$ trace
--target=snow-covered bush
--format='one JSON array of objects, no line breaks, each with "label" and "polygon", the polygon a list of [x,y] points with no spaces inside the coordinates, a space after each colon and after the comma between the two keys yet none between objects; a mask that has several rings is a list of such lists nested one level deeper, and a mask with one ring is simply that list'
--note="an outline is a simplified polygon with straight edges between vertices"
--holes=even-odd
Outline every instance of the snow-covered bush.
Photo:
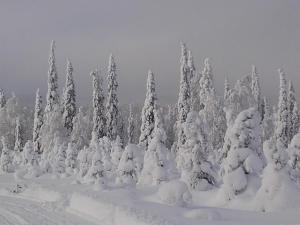
[{"label": "snow-covered bush", "polygon": [[67,173],[68,172],[73,172],[73,171],[77,166],[77,159],[78,153],[76,148],[74,148],[72,143],[68,143],[68,146],[66,152],[66,157],[65,164]]},{"label": "snow-covered bush", "polygon": [[128,185],[135,184],[138,180],[142,167],[142,163],[143,157],[142,159],[141,149],[136,145],[132,144],[128,144],[125,148],[125,149],[120,160],[119,165],[117,171],[117,177],[116,182],[119,184],[123,184]]},{"label": "snow-covered bush", "polygon": [[[34,143],[31,140],[27,141],[23,149],[23,165],[25,166],[26,174],[23,174],[30,178],[39,176],[41,174],[41,170],[38,164],[38,160],[39,160],[38,156],[38,152],[35,149]],[[20,170],[18,173],[22,173]]]},{"label": "snow-covered bush", "polygon": [[92,162],[91,166],[88,171],[85,177],[85,180],[89,182],[93,182],[98,181],[103,178],[104,174],[104,170],[103,165],[101,152],[97,151],[93,153]]},{"label": "snow-covered bush", "polygon": [[290,178],[288,174],[287,159],[288,161],[287,153],[285,150],[279,149],[278,150],[275,139],[268,140],[264,144],[264,152],[265,152],[268,164],[267,165],[263,172],[262,179],[262,184],[255,197],[254,201],[254,205],[255,209],[262,211],[280,211],[294,208],[299,207],[300,201],[300,190]]},{"label": "snow-covered bush", "polygon": [[224,159],[221,166],[221,175],[223,178],[223,188],[227,199],[230,199],[242,192],[246,190],[250,176],[258,176],[263,168],[263,157],[261,148],[260,131],[260,116],[258,113],[256,108],[251,108],[242,112],[238,115],[232,128],[228,130],[226,135],[227,139],[223,148],[223,155]]},{"label": "snow-covered bush", "polygon": [[158,196],[160,200],[164,203],[172,205],[181,206],[186,206],[190,204],[192,199],[192,196],[188,189],[187,185],[184,182],[180,181],[174,180],[169,182],[168,182],[161,185],[158,191]]},{"label": "snow-covered bush", "polygon": [[122,156],[123,150],[121,140],[119,136],[117,136],[116,140],[111,143],[111,160],[113,168],[113,170],[116,170],[118,167],[120,160]]},{"label": "snow-covered bush", "polygon": [[89,155],[89,149],[85,147],[84,146],[84,150],[83,148],[79,153],[77,158],[79,165],[79,170],[78,174],[79,178],[81,178],[85,176],[88,171],[89,167],[88,157]]},{"label": "snow-covered bush", "polygon": [[135,184],[137,181],[137,173],[135,164],[134,159],[134,154],[131,148],[127,146],[121,157],[117,171],[118,172],[118,176],[116,182],[119,184],[124,184],[128,185]]},{"label": "snow-covered bush", "polygon": [[66,163],[65,165],[66,157],[66,146],[62,144],[62,145],[59,146],[57,150],[58,150],[52,166],[53,170],[53,172],[60,174],[65,173]]},{"label": "snow-covered bush", "polygon": [[211,164],[207,159],[209,150],[206,129],[206,125],[201,118],[198,113],[194,112],[190,112],[184,124],[184,132],[186,135],[186,140],[185,144],[180,147],[178,151],[177,160],[177,165],[181,172],[181,176],[182,180],[186,182],[191,187],[195,189],[206,189],[210,185],[215,185],[215,176]]}]

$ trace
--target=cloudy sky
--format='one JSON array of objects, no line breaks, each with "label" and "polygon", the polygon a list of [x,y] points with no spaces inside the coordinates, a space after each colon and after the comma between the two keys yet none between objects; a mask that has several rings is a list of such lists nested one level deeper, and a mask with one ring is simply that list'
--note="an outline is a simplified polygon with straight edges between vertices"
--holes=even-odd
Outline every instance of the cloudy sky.
[{"label": "cloudy sky", "polygon": [[232,83],[241,76],[250,72],[252,64],[256,65],[261,76],[264,94],[275,100],[277,96],[278,78],[277,69],[281,67],[294,82],[295,89],[300,100],[300,0],[294,0],[205,0],[153,0],[149,1],[135,0],[68,0],[25,0],[0,0],[0,85],[8,93],[13,91],[26,103],[34,102],[35,89],[40,88],[45,95],[47,78],[49,47],[52,39],[56,40],[56,58],[61,87],[63,86],[65,74],[66,58],[70,59],[73,63],[78,95],[82,104],[86,104],[91,98],[91,80],[89,76],[90,71],[98,66],[104,75],[107,69],[109,53],[114,53],[117,63],[120,88],[119,92],[122,103],[135,102],[142,102],[144,98],[145,84],[148,69],[152,69],[156,76],[158,96],[162,103],[174,103],[177,98],[179,74],[180,40],[186,42],[188,47],[192,50],[197,68],[202,70],[204,57],[210,57],[214,71],[215,83],[221,95],[226,74]]}]

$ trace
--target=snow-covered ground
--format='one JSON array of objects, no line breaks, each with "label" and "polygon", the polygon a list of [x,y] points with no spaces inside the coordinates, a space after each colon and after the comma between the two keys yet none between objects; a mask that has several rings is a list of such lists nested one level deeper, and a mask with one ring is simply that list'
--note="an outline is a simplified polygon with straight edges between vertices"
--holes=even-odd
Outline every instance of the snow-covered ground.
[{"label": "snow-covered ground", "polygon": [[[300,218],[299,209],[278,212],[266,213],[245,210],[250,204],[246,194],[244,198],[240,198],[238,202],[233,202],[229,205],[220,206],[220,202],[210,200],[217,199],[217,191],[211,191],[192,193],[193,197],[193,201],[186,205],[169,205],[162,202],[157,188],[131,188],[100,188],[99,186],[75,183],[72,177],[59,179],[53,178],[49,175],[45,175],[39,178],[22,180],[16,181],[15,177],[11,174],[0,175],[0,225],[48,225],[52,224],[61,225],[67,224],[74,225],[90,225],[94,224],[105,225],[149,225],[181,225],[216,224],[225,225],[262,224],[266,225],[287,224],[299,224]],[[240,207],[244,204],[244,208]]]}]

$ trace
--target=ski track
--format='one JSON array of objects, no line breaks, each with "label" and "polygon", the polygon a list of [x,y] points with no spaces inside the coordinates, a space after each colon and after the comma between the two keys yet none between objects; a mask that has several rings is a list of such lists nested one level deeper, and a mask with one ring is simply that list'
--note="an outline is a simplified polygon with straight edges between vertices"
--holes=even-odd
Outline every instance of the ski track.
[{"label": "ski track", "polygon": [[18,198],[8,197],[4,196],[0,196],[0,224],[3,225],[95,225],[95,223],[90,222],[61,210],[52,210],[47,208],[43,204],[22,199]]}]

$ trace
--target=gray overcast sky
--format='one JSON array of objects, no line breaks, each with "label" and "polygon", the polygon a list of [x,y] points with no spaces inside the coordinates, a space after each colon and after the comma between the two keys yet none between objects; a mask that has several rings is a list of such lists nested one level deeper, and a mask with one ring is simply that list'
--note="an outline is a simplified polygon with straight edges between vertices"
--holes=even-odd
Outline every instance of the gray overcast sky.
[{"label": "gray overcast sky", "polygon": [[14,91],[25,102],[33,102],[35,89],[39,87],[45,97],[48,66],[49,45],[52,39],[56,40],[56,56],[61,89],[64,84],[66,60],[67,56],[73,63],[78,96],[82,104],[86,104],[91,98],[91,80],[89,76],[90,70],[99,66],[106,73],[110,51],[114,54],[117,63],[120,88],[119,92],[121,103],[144,101],[147,71],[150,67],[156,75],[158,96],[162,103],[175,102],[177,98],[179,75],[180,40],[185,41],[194,54],[196,67],[202,69],[204,57],[210,57],[214,72],[215,82],[220,94],[222,94],[224,78],[226,74],[232,83],[238,78],[250,72],[252,63],[256,65],[261,76],[265,95],[277,98],[278,77],[277,70],[281,66],[287,74],[288,78],[293,80],[296,91],[300,100],[300,0],[294,0],[209,0],[205,1],[201,0],[151,0],[147,1],[137,0],[109,0],[105,1],[97,0],[50,0],[18,0],[0,0],[0,86],[10,93]]}]

